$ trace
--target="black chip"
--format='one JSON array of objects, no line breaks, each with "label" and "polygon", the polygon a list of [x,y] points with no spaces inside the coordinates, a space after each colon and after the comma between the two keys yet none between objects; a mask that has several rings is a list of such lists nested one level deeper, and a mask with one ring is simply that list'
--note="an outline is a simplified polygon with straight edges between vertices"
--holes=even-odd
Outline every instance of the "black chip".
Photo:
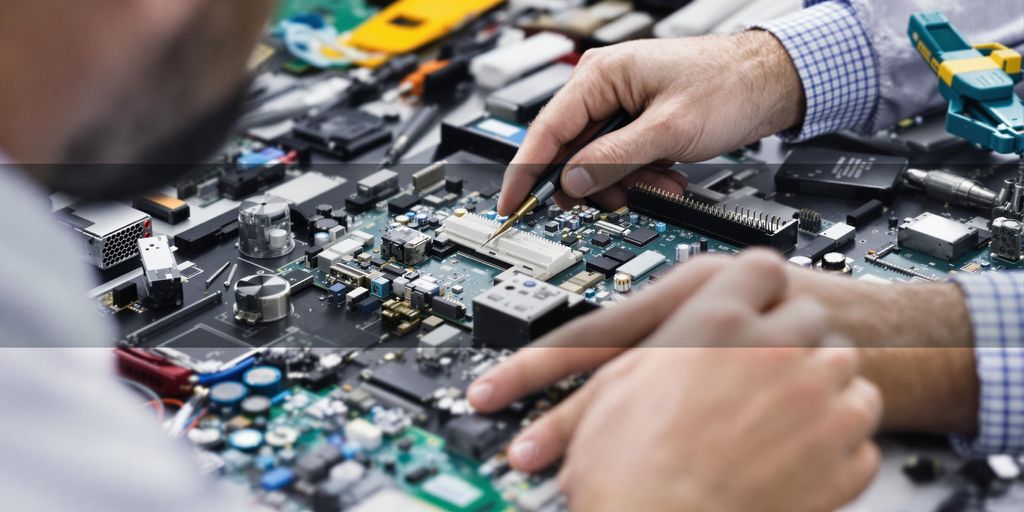
[{"label": "black chip", "polygon": [[805,256],[809,258],[814,262],[820,261],[826,253],[833,252],[836,248],[836,241],[827,237],[819,235],[805,244],[797,248],[790,256]]},{"label": "black chip", "polygon": [[600,233],[593,236],[591,242],[594,246],[601,247],[605,247],[611,244],[612,240],[611,236],[604,233]]},{"label": "black chip", "polygon": [[648,228],[638,228],[623,237],[625,240],[635,245],[643,247],[656,239],[659,235],[654,231]]},{"label": "black chip", "polygon": [[412,484],[416,484],[423,481],[433,473],[430,468],[425,466],[421,466],[408,472],[405,476],[406,481]]},{"label": "black chip", "polygon": [[408,271],[400,266],[393,263],[388,263],[381,267],[382,271],[395,277],[399,277]]},{"label": "black chip", "polygon": [[388,208],[390,213],[394,214],[405,213],[422,201],[422,197],[415,194],[405,194],[392,199],[388,203]]},{"label": "black chip", "polygon": [[493,419],[475,414],[459,416],[447,424],[443,433],[447,448],[458,454],[477,460],[485,460],[495,453],[501,448],[507,433],[499,427],[498,423]]},{"label": "black chip", "polygon": [[578,241],[579,239],[575,236],[571,234],[566,234],[561,237],[560,242],[563,245],[570,247],[574,246]]},{"label": "black chip", "polygon": [[372,208],[375,201],[373,198],[369,198],[353,194],[346,199],[345,202],[346,208],[354,212],[364,212]]},{"label": "black chip", "polygon": [[500,192],[500,186],[496,185],[489,185],[486,187],[482,188],[479,192],[482,197],[486,198],[490,198]]},{"label": "black chip", "polygon": [[461,194],[463,190],[463,179],[459,177],[447,176],[445,179],[445,190],[450,193]]},{"label": "black chip", "polygon": [[621,263],[610,258],[602,256],[597,257],[586,261],[586,269],[589,271],[595,272],[603,274],[607,278],[611,278],[614,274],[617,267],[621,265]]},{"label": "black chip", "polygon": [[622,248],[613,248],[606,251],[603,256],[607,257],[620,263],[625,263],[633,259],[636,255],[630,251]]},{"label": "black chip", "polygon": [[115,307],[123,308],[134,302],[138,299],[138,288],[136,283],[132,281],[129,281],[114,287],[111,293],[112,297],[112,302]]},{"label": "black chip", "polygon": [[621,216],[620,214],[613,212],[606,214],[606,219],[607,221],[612,223],[616,223],[620,220]]},{"label": "black chip", "polygon": [[384,259],[378,256],[373,256],[370,261],[372,265],[378,267],[378,268],[382,267],[387,264],[387,260]]},{"label": "black chip", "polygon": [[559,230],[558,223],[554,221],[548,221],[544,226],[545,231],[549,233],[554,233],[558,231]]},{"label": "black chip", "polygon": [[314,247],[309,247],[305,250],[305,254],[307,263],[311,266],[316,266],[317,262],[317,258],[319,254],[323,251],[323,247],[317,246],[312,246]]},{"label": "black chip", "polygon": [[428,249],[428,253],[429,255],[439,259],[444,259],[456,252],[457,248],[453,243],[447,242],[437,243],[437,238]]}]

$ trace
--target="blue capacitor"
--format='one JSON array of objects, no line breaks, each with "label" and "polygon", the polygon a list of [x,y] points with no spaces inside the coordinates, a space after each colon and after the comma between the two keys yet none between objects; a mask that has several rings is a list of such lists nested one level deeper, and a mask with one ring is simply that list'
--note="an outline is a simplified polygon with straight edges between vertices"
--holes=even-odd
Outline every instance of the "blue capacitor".
[{"label": "blue capacitor", "polygon": [[253,429],[240,429],[229,434],[228,439],[229,446],[243,452],[253,452],[259,449],[262,445],[264,440],[263,435],[260,431]]},{"label": "blue capacitor", "polygon": [[663,233],[666,232],[667,228],[666,224],[663,222],[658,221],[655,225],[655,231],[659,233]]},{"label": "blue capacitor", "polygon": [[209,396],[209,400],[215,412],[222,417],[231,417],[238,413],[240,404],[244,398],[248,395],[248,390],[245,386],[238,382],[232,381],[225,381],[213,385],[210,389]]},{"label": "blue capacitor", "polygon": [[420,223],[423,224],[427,222],[428,216],[425,214],[420,213],[415,216],[415,220]]},{"label": "blue capacitor", "polygon": [[574,215],[568,218],[567,226],[572,230],[577,230],[581,228],[582,222],[579,216]]},{"label": "blue capacitor", "polygon": [[630,213],[629,216],[629,223],[634,225],[638,223],[639,221],[639,215],[635,213]]},{"label": "blue capacitor", "polygon": [[269,492],[281,490],[291,486],[295,479],[294,473],[291,469],[283,467],[280,467],[270,470],[263,474],[260,480],[260,485],[262,489]]},{"label": "blue capacitor", "polygon": [[497,217],[497,212],[492,210],[484,211],[481,215],[486,218],[490,220],[495,220]]},{"label": "blue capacitor", "polygon": [[586,298],[590,299],[594,298],[596,294],[596,290],[594,288],[590,288],[584,291],[585,295]]},{"label": "blue capacitor", "polygon": [[275,395],[281,391],[282,373],[278,368],[270,366],[257,366],[247,371],[243,376],[242,381],[253,393],[266,396],[271,396]]}]

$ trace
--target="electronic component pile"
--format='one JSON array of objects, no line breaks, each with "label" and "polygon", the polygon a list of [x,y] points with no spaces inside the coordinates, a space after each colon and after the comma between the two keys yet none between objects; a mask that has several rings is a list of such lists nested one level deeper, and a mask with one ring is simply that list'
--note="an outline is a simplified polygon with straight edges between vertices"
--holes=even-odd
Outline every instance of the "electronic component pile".
[{"label": "electronic component pile", "polygon": [[[83,255],[108,282],[94,291],[95,310],[119,325],[118,370],[179,406],[165,424],[172,435],[189,439],[204,470],[246,487],[260,503],[280,510],[326,512],[342,510],[559,510],[565,507],[552,471],[530,475],[510,469],[503,450],[511,437],[583,383],[572,377],[493,417],[475,413],[465,399],[466,386],[513,351],[573,319],[628,300],[673,270],[707,253],[732,254],[753,246],[772,248],[797,266],[876,282],[945,280],[952,273],[1024,269],[1024,177],[1016,162],[960,147],[977,162],[957,169],[913,169],[920,154],[860,154],[844,147],[787,148],[774,138],[699,165],[677,165],[667,172],[686,173],[690,184],[682,194],[639,182],[627,191],[627,204],[612,210],[585,204],[563,209],[549,202],[529,213],[515,228],[484,245],[505,218],[495,211],[503,173],[536,112],[570,76],[572,57],[596,40],[592,33],[527,39],[493,54],[495,30],[559,23],[548,11],[519,19],[485,1],[466,12],[445,12],[478,31],[469,38],[444,22],[378,47],[370,32],[392,30],[372,23],[353,40],[366,48],[336,68],[373,62],[343,75],[348,84],[336,102],[302,110],[260,110],[257,123],[231,140],[213,165],[165,190],[108,209],[73,205],[55,213],[83,242]],[[440,140],[429,139],[412,164],[386,165],[404,145],[385,146],[411,134],[395,123],[442,91],[451,97],[510,48],[526,48],[496,75],[477,116],[465,123],[440,122]],[[271,90],[326,86],[315,65],[280,55],[267,61],[258,81]],[[319,10],[336,27],[350,28],[373,15],[372,2],[354,1]],[[396,46],[437,42],[451,55],[444,65]],[[286,14],[319,2],[293,2]],[[654,19],[631,34],[647,35]]]}]

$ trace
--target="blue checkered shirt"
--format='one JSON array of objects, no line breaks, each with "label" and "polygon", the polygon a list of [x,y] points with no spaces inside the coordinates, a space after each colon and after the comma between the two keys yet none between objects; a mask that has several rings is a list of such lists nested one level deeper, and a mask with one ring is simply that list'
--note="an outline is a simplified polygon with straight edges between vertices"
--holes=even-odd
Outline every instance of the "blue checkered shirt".
[{"label": "blue checkered shirt", "polygon": [[1024,271],[998,273],[990,272],[974,275],[958,275],[955,280],[964,292],[973,327],[977,373],[981,387],[978,420],[979,431],[974,438],[954,436],[953,442],[958,451],[967,455],[990,453],[1024,453]]},{"label": "blue checkered shirt", "polygon": [[[789,142],[799,142],[819,135],[844,130],[871,133],[941,103],[936,91],[935,78],[905,40],[905,29],[909,13],[922,9],[913,1],[868,2],[861,0],[809,0],[801,11],[756,26],[774,34],[788,51],[803,84],[807,110],[801,127],[781,134]],[[1024,272],[990,273],[958,276],[956,280],[964,291],[973,326],[976,348],[977,374],[981,384],[978,434],[974,437],[955,436],[953,445],[963,454],[1000,453],[1024,453]],[[931,7],[945,11],[971,40],[1000,40],[1012,46],[1019,46],[1024,36],[1020,19],[1002,13],[1019,11],[1019,1],[989,0],[1002,5],[979,10],[967,3],[947,2]]]}]

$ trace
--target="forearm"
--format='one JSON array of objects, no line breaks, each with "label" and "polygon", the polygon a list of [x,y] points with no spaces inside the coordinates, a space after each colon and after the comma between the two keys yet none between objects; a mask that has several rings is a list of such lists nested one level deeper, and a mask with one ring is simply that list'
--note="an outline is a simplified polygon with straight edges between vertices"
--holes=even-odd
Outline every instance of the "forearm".
[{"label": "forearm", "polygon": [[973,433],[977,427],[979,385],[976,373],[971,324],[963,295],[958,286],[952,283],[880,285],[793,268],[794,292],[812,295],[829,309],[832,328],[862,349],[862,373],[882,389],[886,405],[882,428],[890,430],[914,430]]}]

